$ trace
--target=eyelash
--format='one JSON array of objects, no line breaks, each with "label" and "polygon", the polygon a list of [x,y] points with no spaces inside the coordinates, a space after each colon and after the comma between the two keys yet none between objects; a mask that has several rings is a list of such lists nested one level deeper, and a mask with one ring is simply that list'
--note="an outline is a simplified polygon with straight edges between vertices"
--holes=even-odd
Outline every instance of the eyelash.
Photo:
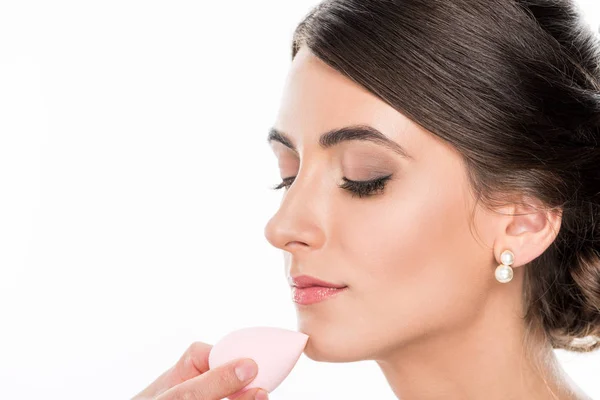
[{"label": "eyelash", "polygon": [[[340,188],[350,191],[352,196],[362,198],[371,196],[377,193],[382,193],[386,185],[386,182],[392,177],[392,173],[390,175],[367,181],[354,181],[343,177],[344,184],[340,185]],[[283,178],[282,182],[272,188],[272,189],[277,190],[284,188],[288,189],[294,181],[295,177]]]}]

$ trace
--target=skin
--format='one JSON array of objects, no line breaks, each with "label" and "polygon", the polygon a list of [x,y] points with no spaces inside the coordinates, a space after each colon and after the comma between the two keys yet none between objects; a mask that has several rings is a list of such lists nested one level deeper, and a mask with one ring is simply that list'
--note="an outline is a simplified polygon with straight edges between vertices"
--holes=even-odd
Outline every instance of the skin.
[{"label": "skin", "polygon": [[[209,370],[208,360],[212,345],[201,342],[193,342],[186,350],[177,362],[157,378],[147,387],[130,400],[220,400],[225,398],[233,400],[268,400],[268,393],[260,388],[254,388],[241,392],[242,389],[254,379],[258,371],[258,365],[251,359],[237,359]],[[236,373],[241,370],[245,371],[245,379],[240,379]]]},{"label": "skin", "polygon": [[[284,190],[280,207],[265,226],[265,236],[272,245],[283,250],[286,275],[308,275],[349,287],[335,296],[313,305],[296,305],[299,331],[310,335],[304,354],[316,361],[337,362],[376,361],[397,397],[405,400],[450,399],[587,399],[560,367],[551,349],[537,330],[527,331],[522,318],[522,298],[523,270],[553,242],[560,227],[561,213],[542,209],[535,199],[512,197],[513,202],[493,211],[476,202],[458,151],[316,57],[306,46],[302,48],[291,65],[274,128],[288,136],[296,151],[276,140],[270,142],[279,164],[281,178],[296,177],[290,187]],[[319,146],[319,135],[329,130],[355,124],[371,125],[405,149],[407,158],[373,142],[353,140],[325,149]],[[353,197],[349,191],[338,187],[344,177],[353,180],[373,179],[393,173],[383,192],[366,198]],[[515,256],[513,281],[501,284],[493,276],[503,250],[510,249]]]}]

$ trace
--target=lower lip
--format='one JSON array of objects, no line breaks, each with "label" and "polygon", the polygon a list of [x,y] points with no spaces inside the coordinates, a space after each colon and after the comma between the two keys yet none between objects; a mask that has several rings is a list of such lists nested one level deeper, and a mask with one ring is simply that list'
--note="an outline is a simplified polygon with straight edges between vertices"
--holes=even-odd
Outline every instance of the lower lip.
[{"label": "lower lip", "polygon": [[302,288],[292,287],[292,297],[294,302],[301,305],[307,305],[317,303],[336,295],[344,291],[348,287],[340,288],[323,287],[317,286]]}]

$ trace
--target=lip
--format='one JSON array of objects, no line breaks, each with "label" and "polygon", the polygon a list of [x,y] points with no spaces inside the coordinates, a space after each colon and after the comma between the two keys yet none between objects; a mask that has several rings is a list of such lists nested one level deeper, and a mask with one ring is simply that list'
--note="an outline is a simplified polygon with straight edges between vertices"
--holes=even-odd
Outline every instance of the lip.
[{"label": "lip", "polygon": [[315,287],[328,288],[341,289],[347,287],[347,285],[331,283],[319,279],[308,275],[301,275],[297,276],[291,276],[289,279],[290,286],[301,289],[306,288]]},{"label": "lip", "polygon": [[321,302],[338,294],[347,290],[347,287],[339,288],[316,286],[311,286],[302,288],[298,287],[292,287],[292,298],[294,302],[300,305],[308,305]]},{"label": "lip", "polygon": [[290,276],[289,279],[290,286],[292,287],[292,298],[295,303],[302,305],[308,305],[320,302],[332,297],[347,289],[347,285],[328,282],[308,275],[300,275],[298,276]]}]

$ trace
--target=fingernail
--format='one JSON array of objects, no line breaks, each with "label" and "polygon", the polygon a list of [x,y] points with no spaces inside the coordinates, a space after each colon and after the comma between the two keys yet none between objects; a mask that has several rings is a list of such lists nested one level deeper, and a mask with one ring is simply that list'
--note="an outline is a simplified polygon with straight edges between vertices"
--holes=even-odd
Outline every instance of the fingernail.
[{"label": "fingernail", "polygon": [[255,398],[255,400],[268,400],[268,397],[267,392],[261,389],[256,393]]},{"label": "fingernail", "polygon": [[254,376],[257,372],[257,366],[255,362],[248,359],[246,359],[239,362],[235,368],[235,373],[240,381],[245,381],[249,379]]}]

